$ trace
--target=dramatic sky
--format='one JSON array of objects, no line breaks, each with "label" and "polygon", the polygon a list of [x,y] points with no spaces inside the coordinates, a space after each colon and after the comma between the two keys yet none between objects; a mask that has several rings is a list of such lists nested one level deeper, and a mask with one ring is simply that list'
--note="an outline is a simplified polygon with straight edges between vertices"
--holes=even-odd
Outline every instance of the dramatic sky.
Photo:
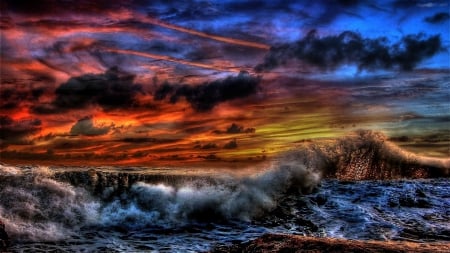
[{"label": "dramatic sky", "polygon": [[383,132],[391,140],[410,151],[427,156],[448,157],[450,144],[450,28],[450,1],[434,0],[360,1],[354,0],[268,1],[176,1],[126,0],[119,1],[57,0],[30,1],[2,0],[1,5],[0,31],[1,40],[0,161],[23,164],[32,163],[122,165],[185,165],[191,163],[208,164],[264,161],[305,141],[340,137],[356,129],[370,129]]}]

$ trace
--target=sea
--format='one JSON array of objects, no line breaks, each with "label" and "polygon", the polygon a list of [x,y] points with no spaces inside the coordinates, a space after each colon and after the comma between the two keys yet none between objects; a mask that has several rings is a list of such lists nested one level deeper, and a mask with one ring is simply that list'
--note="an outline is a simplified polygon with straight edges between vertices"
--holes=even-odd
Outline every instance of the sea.
[{"label": "sea", "polygon": [[178,175],[162,176],[156,172],[129,169],[125,172],[109,171],[105,168],[61,168],[37,166],[12,166],[1,164],[0,169],[0,220],[4,224],[10,240],[9,252],[207,252],[217,247],[248,241],[268,233],[279,233],[323,237],[368,240],[395,240],[419,242],[450,242],[450,184],[448,178],[345,181],[323,177],[303,166],[294,164],[280,165],[246,176],[227,175],[189,176]]}]

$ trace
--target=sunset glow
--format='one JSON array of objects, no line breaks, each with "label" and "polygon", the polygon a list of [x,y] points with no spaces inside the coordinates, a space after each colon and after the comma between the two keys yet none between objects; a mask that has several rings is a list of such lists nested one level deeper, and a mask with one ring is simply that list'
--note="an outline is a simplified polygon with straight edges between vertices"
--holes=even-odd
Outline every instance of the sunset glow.
[{"label": "sunset glow", "polygon": [[357,129],[368,129],[382,132],[395,143],[414,153],[432,157],[448,157],[450,144],[449,115],[449,22],[445,15],[432,16],[449,10],[447,3],[407,7],[388,1],[377,4],[354,1],[338,1],[319,7],[308,2],[285,4],[266,3],[201,1],[189,6],[180,4],[172,14],[168,14],[171,6],[158,1],[101,1],[92,4],[82,1],[69,9],[49,0],[41,4],[18,4],[14,1],[2,2],[1,33],[1,99],[0,103],[1,161],[17,164],[39,163],[48,164],[71,164],[83,159],[84,163],[106,165],[142,165],[219,163],[225,166],[252,161],[264,162],[304,141],[337,138]]}]

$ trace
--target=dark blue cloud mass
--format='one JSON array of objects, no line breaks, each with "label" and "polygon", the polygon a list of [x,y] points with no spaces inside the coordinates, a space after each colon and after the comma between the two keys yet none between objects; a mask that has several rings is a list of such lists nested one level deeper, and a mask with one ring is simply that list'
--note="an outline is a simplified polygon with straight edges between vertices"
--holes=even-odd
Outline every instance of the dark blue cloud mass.
[{"label": "dark blue cloud mass", "polygon": [[114,67],[110,69],[103,74],[88,74],[71,78],[66,82],[60,85],[55,91],[56,98],[49,104],[38,105],[33,108],[34,113],[45,114],[59,113],[73,109],[82,109],[92,105],[99,105],[104,111],[113,110],[119,108],[130,108],[134,106],[138,103],[136,99],[136,94],[143,92],[142,86],[138,84],[134,84],[134,75],[127,74]]},{"label": "dark blue cloud mass", "polygon": [[177,103],[181,97],[185,97],[187,101],[192,107],[195,110],[201,112],[208,111],[214,108],[219,103],[235,99],[247,97],[256,93],[259,89],[260,77],[251,76],[248,72],[242,71],[236,76],[230,76],[224,79],[217,80],[210,82],[208,82],[195,86],[183,84],[175,84],[165,83],[156,90],[154,98],[156,100],[163,100],[170,94],[170,103]]},{"label": "dark blue cloud mass", "polygon": [[424,20],[424,21],[429,23],[434,24],[442,23],[450,19],[450,14],[447,12],[440,12],[430,16],[426,17]]},{"label": "dark blue cloud mass", "polygon": [[440,35],[428,36],[421,34],[403,36],[401,40],[394,43],[390,43],[389,38],[383,37],[373,39],[364,37],[358,33],[347,31],[343,32],[337,35],[319,37],[314,29],[307,34],[304,38],[294,43],[289,43],[272,47],[265,59],[263,63],[254,68],[258,71],[268,70],[288,64],[289,60],[298,60],[323,70],[332,70],[338,67],[346,64],[351,65],[356,65],[360,70],[387,69],[411,70],[419,63],[425,59],[430,57],[442,50],[442,45]]}]

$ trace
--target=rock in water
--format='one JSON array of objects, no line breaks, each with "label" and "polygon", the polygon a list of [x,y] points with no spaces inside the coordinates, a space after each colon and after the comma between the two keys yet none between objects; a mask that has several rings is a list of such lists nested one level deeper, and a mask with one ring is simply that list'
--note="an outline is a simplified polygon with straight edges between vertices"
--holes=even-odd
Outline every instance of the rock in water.
[{"label": "rock in water", "polygon": [[0,219],[0,251],[5,251],[9,245],[9,237],[5,229],[5,225]]},{"label": "rock in water", "polygon": [[218,247],[210,251],[213,253],[238,253],[245,252],[259,253],[272,252],[291,252],[295,253],[318,252],[331,252],[336,253],[343,252],[366,253],[366,252],[377,253],[423,253],[434,252],[439,253],[450,252],[450,246],[447,242],[439,243],[419,243],[396,241],[366,241],[350,240],[331,238],[321,238],[297,236],[293,235],[271,234],[266,234],[254,240],[230,246]]}]

